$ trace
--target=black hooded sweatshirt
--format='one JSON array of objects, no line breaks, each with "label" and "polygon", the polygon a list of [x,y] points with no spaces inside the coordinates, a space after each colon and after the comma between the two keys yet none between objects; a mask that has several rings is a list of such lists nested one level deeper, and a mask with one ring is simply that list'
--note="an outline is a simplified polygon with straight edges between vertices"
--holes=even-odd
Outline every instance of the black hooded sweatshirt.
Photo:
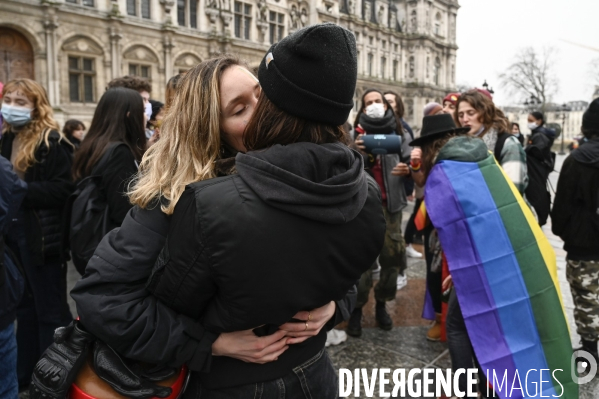
[{"label": "black hooded sweatshirt", "polygon": [[599,260],[599,138],[593,138],[576,150],[565,160],[561,170],[553,208],[551,213],[553,233],[561,237],[564,241],[564,248],[568,254],[568,258],[572,260]]},{"label": "black hooded sweatshirt", "polygon": [[[285,146],[277,145],[266,150],[236,155],[236,175],[191,184],[181,197],[172,216],[166,244],[147,288],[161,301],[176,311],[200,322],[211,333],[238,331],[264,325],[259,334],[270,334],[300,311],[313,309],[342,298],[377,257],[383,244],[385,221],[382,214],[380,192],[375,182],[364,173],[362,155],[341,144],[298,143]],[[215,389],[271,380],[284,376],[322,350],[326,340],[326,330],[301,344],[293,345],[274,362],[262,365],[247,363],[229,357],[213,357],[210,371],[199,374],[203,387]],[[358,246],[355,242],[355,236],[362,237]]]}]

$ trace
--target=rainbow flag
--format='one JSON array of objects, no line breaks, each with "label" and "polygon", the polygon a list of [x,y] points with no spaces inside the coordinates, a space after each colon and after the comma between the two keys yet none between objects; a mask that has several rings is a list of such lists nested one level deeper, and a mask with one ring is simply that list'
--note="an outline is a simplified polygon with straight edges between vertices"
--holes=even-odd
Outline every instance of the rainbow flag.
[{"label": "rainbow flag", "polygon": [[[558,282],[555,255],[550,245],[518,191],[496,162],[493,155],[478,162],[463,162],[452,160],[442,160],[435,165],[427,180],[425,192],[426,210],[439,235],[471,341],[482,370],[500,398],[521,398],[545,396],[578,399],[578,386],[573,381],[571,366],[572,347]],[[501,381],[507,373],[507,389]]]}]

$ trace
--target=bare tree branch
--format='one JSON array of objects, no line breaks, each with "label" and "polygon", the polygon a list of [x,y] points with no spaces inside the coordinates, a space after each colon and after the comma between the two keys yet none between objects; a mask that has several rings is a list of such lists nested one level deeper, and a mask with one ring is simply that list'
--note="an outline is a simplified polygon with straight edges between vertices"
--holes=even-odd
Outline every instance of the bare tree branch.
[{"label": "bare tree branch", "polygon": [[541,103],[541,108],[544,109],[546,104],[550,101],[552,96],[557,92],[558,82],[554,74],[554,64],[556,56],[556,50],[552,47],[545,48],[538,52],[532,47],[527,47],[520,50],[515,57],[513,63],[508,67],[507,71],[499,76],[502,86],[506,87],[511,94],[520,96],[522,99],[532,97],[537,98]]}]

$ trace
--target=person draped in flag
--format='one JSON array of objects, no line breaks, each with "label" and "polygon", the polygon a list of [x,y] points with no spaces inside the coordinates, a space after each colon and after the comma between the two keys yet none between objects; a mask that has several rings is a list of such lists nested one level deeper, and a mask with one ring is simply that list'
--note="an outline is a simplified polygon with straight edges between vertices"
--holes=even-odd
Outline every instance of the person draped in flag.
[{"label": "person draped in flag", "polygon": [[[428,216],[437,230],[450,275],[444,282],[444,290],[450,291],[447,321],[447,334],[453,369],[471,368],[476,364],[479,369],[479,390],[483,397],[491,397],[493,389],[487,389],[487,381],[494,386],[494,394],[501,398],[522,398],[537,394],[568,398],[578,398],[578,387],[573,380],[571,366],[572,346],[557,279],[555,254],[517,188],[497,162],[482,140],[463,135],[465,128],[456,128],[449,114],[424,117],[421,137],[410,144],[422,148],[422,169],[426,178],[425,205]],[[457,396],[465,396],[468,390],[465,374],[456,388]],[[526,378],[528,370],[537,370],[537,377]],[[498,385],[506,375],[507,384]]]}]

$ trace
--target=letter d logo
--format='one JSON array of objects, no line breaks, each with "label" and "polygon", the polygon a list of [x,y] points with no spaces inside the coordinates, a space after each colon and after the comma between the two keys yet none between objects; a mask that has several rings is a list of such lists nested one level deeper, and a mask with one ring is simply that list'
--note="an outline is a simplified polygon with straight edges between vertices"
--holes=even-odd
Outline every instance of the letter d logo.
[{"label": "letter d logo", "polygon": [[[589,353],[583,350],[579,350],[574,352],[571,358],[571,371],[573,380],[576,384],[581,385],[585,384],[589,382],[594,378],[597,373],[597,369],[598,367],[597,362],[593,356]],[[581,373],[589,365],[589,371],[585,377],[579,377],[578,375],[579,371]],[[577,358],[582,358],[585,360],[581,362],[576,362]],[[578,365],[582,366],[580,370],[576,370]]]}]

